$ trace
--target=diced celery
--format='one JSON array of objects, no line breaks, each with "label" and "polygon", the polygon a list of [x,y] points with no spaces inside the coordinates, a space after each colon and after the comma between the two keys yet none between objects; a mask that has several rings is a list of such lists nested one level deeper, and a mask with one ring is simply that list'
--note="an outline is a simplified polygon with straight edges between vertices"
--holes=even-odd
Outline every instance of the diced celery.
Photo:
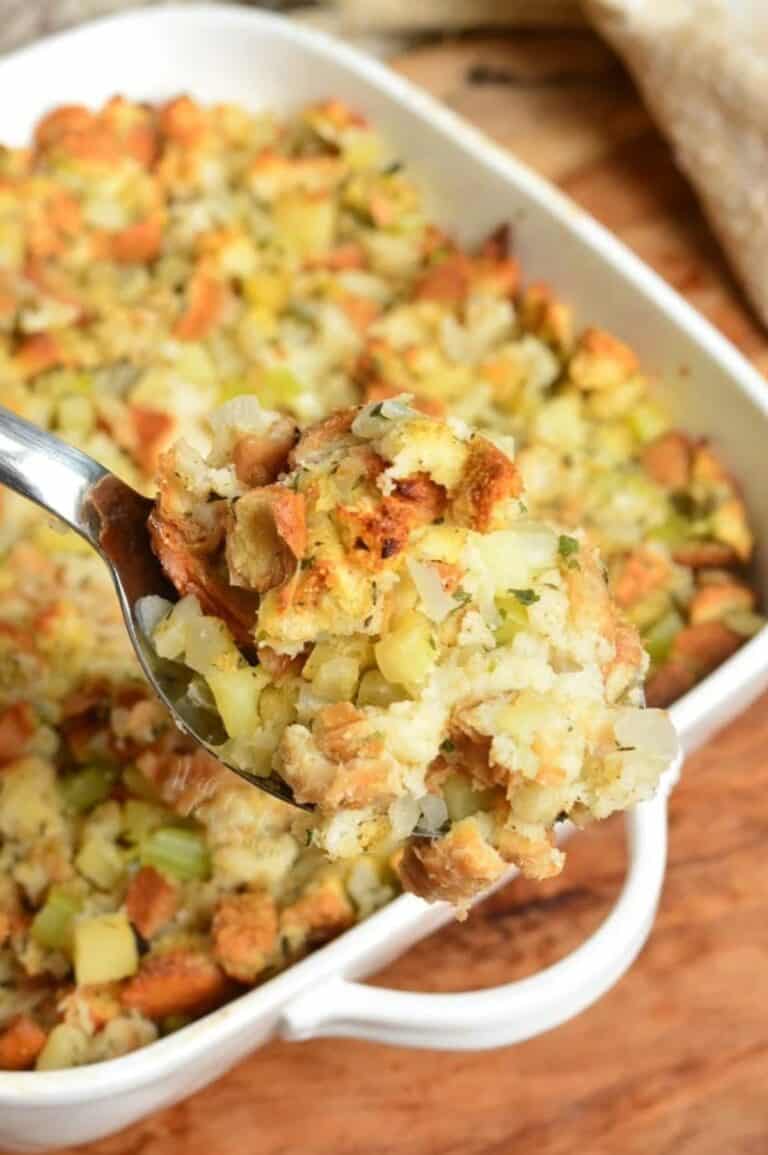
[{"label": "diced celery", "polygon": [[672,548],[682,545],[692,539],[692,525],[687,519],[676,513],[671,513],[667,519],[660,525],[652,529],[649,535],[649,540],[657,541]]},{"label": "diced celery", "polygon": [[274,366],[264,370],[260,373],[257,394],[259,400],[266,409],[277,409],[289,407],[294,400],[304,391],[302,384],[293,372],[286,366]]},{"label": "diced celery", "polygon": [[632,467],[626,470],[614,469],[594,475],[591,489],[590,502],[594,515],[600,519],[610,518],[623,525],[636,527],[639,531],[648,527],[649,535],[657,536],[658,528],[669,515],[669,502],[666,494],[657,483]]},{"label": "diced celery", "polygon": [[90,882],[102,890],[108,891],[114,887],[125,871],[125,860],[119,848],[113,843],[102,837],[91,837],[86,840],[76,857],[75,862],[78,871]]},{"label": "diced celery", "polygon": [[267,686],[262,692],[259,699],[259,712],[262,722],[267,725],[273,725],[282,729],[295,720],[296,712],[293,697],[287,689],[274,686]]},{"label": "diced celery", "polygon": [[668,656],[674,639],[685,623],[677,611],[672,609],[643,634],[643,644],[655,665],[661,664]]},{"label": "diced celery", "polygon": [[62,1070],[78,1066],[86,1062],[88,1050],[88,1037],[82,1029],[72,1024],[62,1022],[53,1027],[37,1059],[36,1066],[37,1071],[52,1070]]},{"label": "diced celery", "polygon": [[218,403],[222,404],[239,396],[253,392],[247,381],[240,377],[235,377],[222,380],[219,384]]},{"label": "diced celery", "polygon": [[334,701],[350,701],[354,696],[360,674],[360,668],[358,662],[352,657],[339,655],[327,660],[317,671],[312,680],[312,687],[315,693],[324,698]]},{"label": "diced celery", "polygon": [[398,621],[393,629],[375,645],[375,656],[380,671],[387,680],[396,685],[403,685],[409,690],[417,688],[424,682],[435,664],[437,655],[431,625],[425,616],[415,611],[409,611]]},{"label": "diced celery", "polygon": [[152,802],[159,801],[160,796],[154,785],[141,771],[137,766],[129,765],[122,772],[122,782],[125,788],[134,796]]},{"label": "diced celery", "polygon": [[415,585],[409,573],[405,570],[396,586],[389,592],[391,621],[400,621],[404,615],[415,610],[419,600],[419,595]]},{"label": "diced celery", "polygon": [[202,832],[172,825],[155,829],[142,843],[140,857],[142,865],[151,866],[182,881],[207,879],[210,874],[210,857]]},{"label": "diced celery", "polygon": [[650,400],[634,404],[627,416],[627,420],[634,433],[641,442],[648,443],[654,440],[668,430],[670,425],[669,417],[659,404]]},{"label": "diced celery", "polygon": [[67,951],[71,948],[74,922],[75,918],[81,909],[82,901],[78,896],[61,887],[53,886],[49,891],[46,902],[35,915],[30,928],[30,935],[40,945],[51,950]]},{"label": "diced celery", "polygon": [[631,430],[628,425],[618,421],[614,421],[603,424],[596,425],[593,435],[591,450],[603,465],[623,464],[631,455],[635,444]]},{"label": "diced celery", "polygon": [[47,394],[57,398],[71,394],[90,395],[93,389],[93,377],[92,373],[66,368],[61,368],[48,372],[40,381]]},{"label": "diced celery", "polygon": [[331,642],[318,642],[313,646],[312,650],[302,668],[302,677],[308,681],[312,681],[321,668],[338,653]]},{"label": "diced celery", "polygon": [[194,384],[214,384],[217,376],[216,366],[209,352],[204,345],[185,342],[180,345],[175,364],[175,370],[181,378]]},{"label": "diced celery", "polygon": [[110,767],[91,765],[67,775],[60,780],[59,787],[65,807],[76,814],[82,814],[107,798],[111,792],[116,778],[115,771]]},{"label": "diced celery", "polygon": [[128,841],[135,844],[141,843],[145,837],[161,826],[167,824],[170,816],[168,811],[162,806],[149,801],[134,799],[128,799],[123,806],[123,833]]},{"label": "diced celery", "polygon": [[269,679],[262,669],[248,666],[230,670],[210,670],[205,677],[215,700],[216,706],[227,733],[232,738],[246,738],[258,732],[260,728],[260,721],[258,709],[260,695]]},{"label": "diced celery", "polygon": [[447,779],[443,788],[443,797],[447,806],[450,819],[455,822],[471,815],[482,809],[486,809],[491,805],[494,794],[494,790],[476,790],[465,776],[458,774],[452,774]]},{"label": "diced celery", "polygon": [[64,435],[72,437],[86,437],[93,431],[96,416],[94,407],[90,399],[82,395],[69,395],[61,398],[58,403],[57,408],[58,427]]},{"label": "diced celery", "polygon": [[76,924],[74,932],[74,957],[75,977],[78,985],[84,985],[116,981],[134,974],[138,969],[138,952],[135,936],[125,912],[111,913],[81,920]]},{"label": "diced celery", "polygon": [[357,704],[361,706],[373,706],[386,707],[406,697],[406,691],[401,687],[394,685],[385,678],[380,671],[371,669],[365,672],[361,679],[357,696]]},{"label": "diced celery", "polygon": [[528,613],[526,607],[516,596],[499,598],[495,601],[502,621],[495,631],[496,644],[502,645],[510,643],[518,633],[528,625]]},{"label": "diced celery", "polygon": [[656,622],[660,620],[669,608],[670,604],[670,594],[664,590],[654,590],[644,598],[627,609],[627,617],[641,630],[649,629]]}]

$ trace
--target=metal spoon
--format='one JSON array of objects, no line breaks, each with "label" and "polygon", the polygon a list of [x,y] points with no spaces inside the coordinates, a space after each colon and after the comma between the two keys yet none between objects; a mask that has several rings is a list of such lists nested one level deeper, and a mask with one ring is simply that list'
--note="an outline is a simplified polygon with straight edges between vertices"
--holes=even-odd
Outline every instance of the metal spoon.
[{"label": "metal spoon", "polygon": [[[170,585],[151,547],[146,521],[154,504],[84,453],[0,406],[0,483],[38,504],[80,534],[105,561],[113,579],[130,640],[149,683],[170,712],[178,727],[222,762],[218,748],[227,738],[218,715],[195,705],[186,693],[189,675],[185,668],[159,658],[144,631],[137,604],[148,595],[158,595],[172,601],[179,600],[176,590]],[[303,809],[314,809],[297,802],[289,785],[274,773],[265,778],[228,763],[223,763],[243,778],[273,796]]]}]

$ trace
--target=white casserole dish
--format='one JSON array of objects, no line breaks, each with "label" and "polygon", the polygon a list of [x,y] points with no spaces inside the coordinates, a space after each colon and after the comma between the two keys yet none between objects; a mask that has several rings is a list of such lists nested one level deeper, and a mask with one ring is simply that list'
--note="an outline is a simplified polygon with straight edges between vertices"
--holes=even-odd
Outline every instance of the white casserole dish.
[{"label": "white casserole dish", "polygon": [[[40,43],[0,62],[0,141],[23,144],[40,114],[63,101],[98,104],[117,91],[138,99],[159,100],[185,90],[203,101],[226,100],[285,109],[334,94],[366,111],[437,195],[435,215],[465,240],[479,239],[504,219],[513,222],[516,250],[527,273],[548,280],[576,306],[581,319],[609,327],[635,346],[646,363],[664,376],[685,427],[715,436],[742,479],[761,545],[757,565],[768,598],[768,494],[763,466],[768,428],[768,391],[756,371],[675,293],[602,228],[551,187],[404,80],[347,47],[275,17],[245,9],[203,6],[146,10],[104,20]],[[451,1048],[491,1047],[519,1041],[563,1022],[603,993],[628,967],[649,933],[663,880],[666,846],[666,798],[680,767],[669,769],[659,796],[629,815],[630,869],[624,890],[608,919],[585,945],[552,968],[521,982],[472,994],[428,995],[387,991],[350,981],[377,968],[451,917],[450,911],[405,896],[299,964],[222,1009],[135,1054],[92,1067],[60,1072],[0,1073],[0,1148],[32,1151],[88,1141],[114,1131],[201,1088],[274,1034],[293,1039],[322,1035],[353,1036],[404,1045]],[[673,708],[673,716],[688,751],[740,711],[768,684],[768,635],[765,630]]]}]

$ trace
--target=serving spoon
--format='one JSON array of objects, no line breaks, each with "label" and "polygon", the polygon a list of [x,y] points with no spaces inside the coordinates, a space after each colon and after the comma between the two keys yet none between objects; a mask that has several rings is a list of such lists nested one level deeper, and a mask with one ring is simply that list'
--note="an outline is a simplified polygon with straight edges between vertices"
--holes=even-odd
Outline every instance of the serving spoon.
[{"label": "serving spoon", "polygon": [[291,786],[274,773],[264,778],[224,761],[217,747],[225,741],[226,733],[218,715],[195,704],[186,693],[190,674],[181,666],[158,657],[145,631],[139,606],[143,598],[154,595],[177,602],[178,594],[165,575],[151,547],[147,521],[154,504],[87,455],[0,406],[0,483],[34,502],[74,530],[90,544],[106,563],[114,583],[130,641],[151,687],[166,706],[178,727],[228,768],[272,796],[308,811],[314,807],[296,802]]}]

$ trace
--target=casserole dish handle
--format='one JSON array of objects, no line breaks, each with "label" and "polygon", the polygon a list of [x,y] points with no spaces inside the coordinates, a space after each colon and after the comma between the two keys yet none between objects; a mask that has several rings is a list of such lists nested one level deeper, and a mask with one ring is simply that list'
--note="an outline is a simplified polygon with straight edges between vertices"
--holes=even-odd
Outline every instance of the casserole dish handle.
[{"label": "casserole dish handle", "polygon": [[298,997],[284,1009],[280,1032],[284,1038],[295,1040],[334,1036],[351,1037],[395,1045],[441,1049],[485,1049],[524,1041],[561,1024],[594,1002],[624,974],[643,946],[650,931],[663,884],[667,842],[667,798],[679,775],[681,757],[666,773],[655,797],[639,805],[626,815],[630,862],[624,886],[610,914],[592,935],[572,953],[536,975],[494,988],[475,992],[443,994],[418,993],[383,989],[336,977]]}]

